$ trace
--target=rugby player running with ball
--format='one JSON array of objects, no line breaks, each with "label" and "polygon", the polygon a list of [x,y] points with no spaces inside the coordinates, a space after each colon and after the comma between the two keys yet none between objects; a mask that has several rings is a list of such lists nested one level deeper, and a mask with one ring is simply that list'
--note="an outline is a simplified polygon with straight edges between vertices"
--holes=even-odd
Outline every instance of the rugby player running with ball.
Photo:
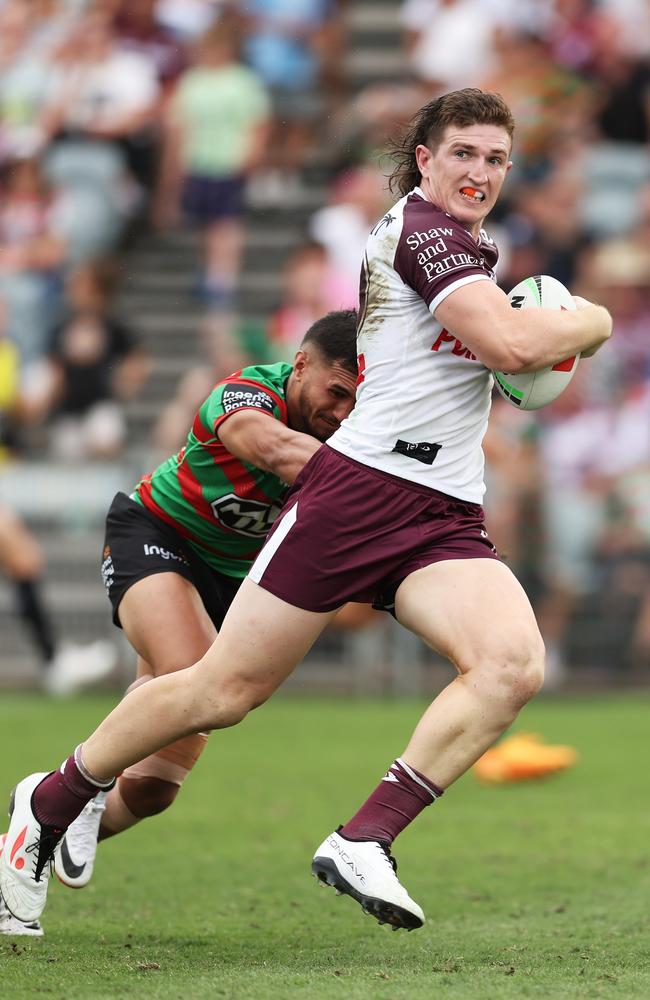
[{"label": "rugby player running with ball", "polygon": [[510,169],[514,120],[500,95],[468,89],[443,95],[420,109],[402,142],[392,180],[402,197],[370,232],[363,269],[358,344],[360,380],[355,409],[298,476],[267,541],[234,600],[210,649],[192,667],[157,678],[131,692],[55,772],[31,775],[17,784],[7,844],[0,863],[0,884],[9,909],[21,919],[37,919],[45,904],[49,861],[62,835],[84,806],[119,773],[173,741],[197,732],[234,725],[270,696],[295,667],[336,612],[347,601],[374,602],[451,661],[458,675],[431,703],[402,752],[356,815],[322,842],[311,865],[316,876],[351,896],[382,922],[412,930],[424,924],[424,913],[399,882],[390,850],[394,838],[481,756],[538,690],[543,678],[544,646],[527,596],[489,541],[483,520],[483,439],[489,414],[493,370],[512,372],[536,371],[577,354],[592,354],[612,333],[608,311],[578,298],[576,310],[513,310],[493,279],[498,250],[482,228]]}]

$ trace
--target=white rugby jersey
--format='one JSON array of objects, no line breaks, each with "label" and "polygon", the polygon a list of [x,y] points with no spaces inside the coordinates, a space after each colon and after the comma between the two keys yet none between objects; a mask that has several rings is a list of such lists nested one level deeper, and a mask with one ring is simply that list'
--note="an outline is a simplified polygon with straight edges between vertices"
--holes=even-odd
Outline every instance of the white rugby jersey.
[{"label": "white rugby jersey", "polygon": [[491,400],[492,378],[490,371],[457,339],[439,324],[432,313],[454,289],[475,281],[493,280],[498,251],[493,241],[482,231],[478,243],[456,220],[425,199],[418,187],[400,200],[372,229],[367,244],[361,278],[358,340],[359,376],[355,409],[327,442],[331,447],[367,465],[470,502],[481,503],[484,493],[482,440],[486,430]]}]

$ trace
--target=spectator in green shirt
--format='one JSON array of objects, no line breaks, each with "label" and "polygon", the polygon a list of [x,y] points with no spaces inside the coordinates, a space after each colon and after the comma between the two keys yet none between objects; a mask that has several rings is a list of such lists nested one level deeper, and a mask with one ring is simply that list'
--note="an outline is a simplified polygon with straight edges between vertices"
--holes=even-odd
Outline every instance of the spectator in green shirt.
[{"label": "spectator in green shirt", "polygon": [[239,275],[244,236],[243,216],[246,178],[262,159],[267,139],[270,102],[265,88],[254,72],[239,62],[239,23],[235,16],[228,14],[221,17],[198,42],[192,67],[182,75],[168,115],[161,184],[158,201],[157,219],[163,225],[170,222],[179,200],[183,215],[205,232],[205,267],[204,290],[212,305],[225,308],[231,306]]}]

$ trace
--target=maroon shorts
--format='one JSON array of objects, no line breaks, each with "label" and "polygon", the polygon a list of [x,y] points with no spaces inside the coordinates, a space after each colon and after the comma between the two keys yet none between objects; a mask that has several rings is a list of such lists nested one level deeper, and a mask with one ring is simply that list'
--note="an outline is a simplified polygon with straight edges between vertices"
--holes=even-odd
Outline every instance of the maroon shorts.
[{"label": "maroon shorts", "polygon": [[286,499],[283,510],[248,576],[269,592],[297,607],[316,612],[329,612],[349,601],[373,604],[376,608],[393,612],[397,587],[413,571],[438,561],[474,558],[500,558],[485,531],[483,508],[359,463],[326,446],[319,449],[298,477]]}]

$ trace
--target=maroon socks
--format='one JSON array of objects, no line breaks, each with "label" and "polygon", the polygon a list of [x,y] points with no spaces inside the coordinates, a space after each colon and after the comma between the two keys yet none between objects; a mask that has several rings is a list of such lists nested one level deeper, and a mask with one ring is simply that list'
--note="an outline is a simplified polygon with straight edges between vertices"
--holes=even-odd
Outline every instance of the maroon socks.
[{"label": "maroon socks", "polygon": [[[358,811],[339,831],[346,839],[364,841],[379,841],[390,845],[400,832],[418,816],[420,812],[444,793],[438,786],[398,757],[375,790]],[[35,789],[32,800],[33,809],[39,823],[65,830],[76,818],[87,803],[101,790],[109,790],[115,781],[100,779],[88,772],[81,759],[80,746],[59,769],[46,777]]]},{"label": "maroon socks", "polygon": [[375,790],[358,811],[339,831],[342,836],[351,840],[366,841],[381,841],[390,845],[400,832],[418,816],[420,812],[443,794],[443,790],[438,787],[429,779],[404,762],[401,758],[397,758]]},{"label": "maroon socks", "polygon": [[86,804],[100,792],[110,789],[114,783],[114,778],[109,781],[98,779],[88,772],[81,759],[80,746],[75,751],[58,770],[51,773],[36,787],[32,797],[32,808],[39,823],[65,830],[80,813]]}]

